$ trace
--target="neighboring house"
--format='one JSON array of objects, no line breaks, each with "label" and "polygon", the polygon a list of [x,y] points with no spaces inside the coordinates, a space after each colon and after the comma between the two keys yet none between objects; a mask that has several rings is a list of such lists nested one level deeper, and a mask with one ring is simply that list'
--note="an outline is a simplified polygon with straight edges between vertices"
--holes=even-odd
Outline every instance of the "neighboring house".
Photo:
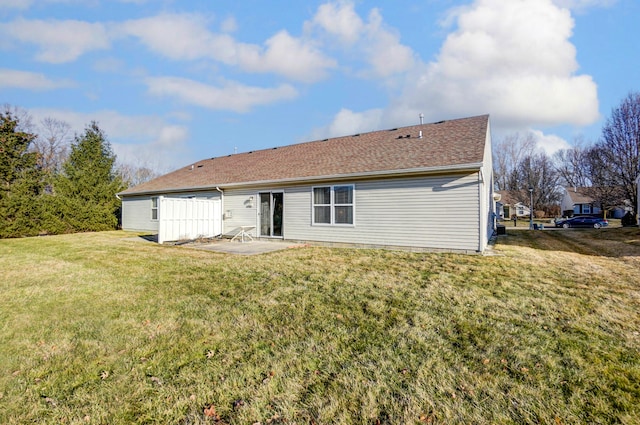
[{"label": "neighboring house", "polygon": [[514,215],[520,218],[530,218],[530,207],[515,199],[510,191],[498,191],[497,193],[500,199],[496,204],[497,213],[499,218],[504,220],[508,220],[512,219]]},{"label": "neighboring house", "polygon": [[480,116],[359,134],[206,159],[121,192],[123,229],[157,232],[162,217],[158,209],[158,197],[209,199],[219,199],[221,203],[222,234],[232,236],[244,226],[254,237],[373,247],[400,247],[447,251],[484,252],[495,229],[491,143],[489,115]]},{"label": "neighboring house", "polygon": [[563,197],[561,203],[561,209],[563,216],[567,216],[571,214],[567,212],[572,211],[571,215],[587,215],[598,214],[602,212],[599,206],[592,197],[587,194],[587,188],[581,187],[565,187]]},{"label": "neighboring house", "polygon": [[[588,195],[588,188],[582,187],[566,187],[564,190],[564,194],[561,203],[562,216],[577,215],[598,215],[603,213],[600,204]],[[614,218],[621,218],[625,213],[625,207],[616,207],[611,210],[610,216]],[[568,213],[572,210],[572,214]]]}]

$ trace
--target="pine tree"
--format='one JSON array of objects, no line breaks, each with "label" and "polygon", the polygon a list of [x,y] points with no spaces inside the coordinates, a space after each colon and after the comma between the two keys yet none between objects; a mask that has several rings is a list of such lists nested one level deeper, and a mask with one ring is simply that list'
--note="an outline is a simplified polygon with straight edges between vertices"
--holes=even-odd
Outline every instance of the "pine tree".
[{"label": "pine tree", "polygon": [[85,130],[83,134],[75,137],[69,157],[63,165],[62,173],[56,178],[54,186],[57,201],[62,220],[71,231],[94,231],[109,230],[117,228],[120,202],[116,197],[117,193],[125,188],[121,178],[116,172],[114,167],[116,158],[105,135],[96,122],[92,122]]},{"label": "pine tree", "polygon": [[12,116],[11,112],[2,112],[0,116],[0,237],[18,237],[38,234],[41,229],[41,218],[40,214],[42,186],[41,174],[37,166],[37,154],[29,151],[29,147],[36,136],[18,130],[18,119]]}]

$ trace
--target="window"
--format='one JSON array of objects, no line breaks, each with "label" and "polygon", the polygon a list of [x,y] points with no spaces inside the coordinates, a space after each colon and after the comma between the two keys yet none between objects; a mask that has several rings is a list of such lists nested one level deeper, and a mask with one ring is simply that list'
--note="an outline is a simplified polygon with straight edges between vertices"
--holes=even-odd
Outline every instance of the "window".
[{"label": "window", "polygon": [[151,208],[151,219],[154,220],[158,220],[158,197],[152,197],[151,200],[152,205]]},{"label": "window", "polygon": [[590,214],[591,212],[591,205],[587,204],[583,205],[583,213],[586,214]]},{"label": "window", "polygon": [[341,225],[354,225],[354,185],[341,185],[337,186],[313,187],[313,213],[312,224],[318,224]]}]

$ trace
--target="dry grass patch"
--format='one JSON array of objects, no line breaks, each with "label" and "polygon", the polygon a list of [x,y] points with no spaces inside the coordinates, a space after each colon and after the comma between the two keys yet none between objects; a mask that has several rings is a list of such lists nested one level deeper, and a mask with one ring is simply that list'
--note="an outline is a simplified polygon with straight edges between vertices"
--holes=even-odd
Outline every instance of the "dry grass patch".
[{"label": "dry grass patch", "polygon": [[[504,255],[492,257],[317,248],[293,249],[261,256],[243,257],[132,242],[119,232],[0,241],[0,273],[11,278],[0,283],[4,299],[0,319],[0,422],[7,423],[273,423],[634,423],[640,415],[639,271],[637,246],[626,241],[638,238],[628,229],[607,229],[615,232],[519,232],[500,239],[495,249]],[[570,247],[584,246],[577,254]]]}]

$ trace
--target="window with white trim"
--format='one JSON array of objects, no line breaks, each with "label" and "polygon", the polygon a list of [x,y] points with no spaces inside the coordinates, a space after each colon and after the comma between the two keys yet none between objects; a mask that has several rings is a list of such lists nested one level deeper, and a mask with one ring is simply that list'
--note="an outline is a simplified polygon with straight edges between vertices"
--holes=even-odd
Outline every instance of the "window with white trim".
[{"label": "window with white trim", "polygon": [[312,221],[313,224],[339,225],[354,225],[354,185],[335,185],[333,186],[314,187],[312,197],[312,210],[313,214]]},{"label": "window with white trim", "polygon": [[151,200],[151,219],[154,220],[158,220],[158,197],[152,197]]}]

